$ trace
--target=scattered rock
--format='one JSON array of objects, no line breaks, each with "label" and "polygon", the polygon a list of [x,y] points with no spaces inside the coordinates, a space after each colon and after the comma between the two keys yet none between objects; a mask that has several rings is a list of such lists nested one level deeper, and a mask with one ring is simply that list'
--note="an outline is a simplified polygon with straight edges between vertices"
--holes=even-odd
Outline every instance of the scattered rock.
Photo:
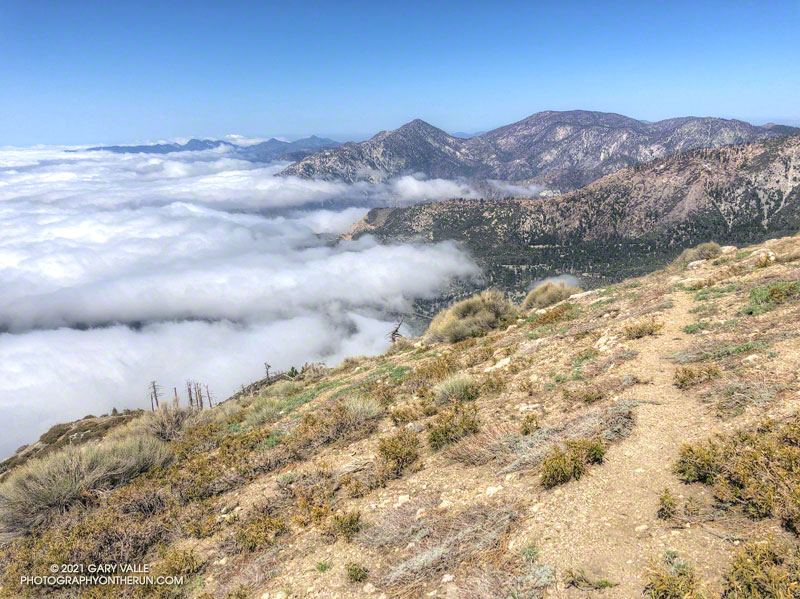
[{"label": "scattered rock", "polygon": [[483,372],[490,372],[490,371],[502,368],[508,365],[511,361],[511,357],[507,357],[500,360],[492,366],[486,368]]}]

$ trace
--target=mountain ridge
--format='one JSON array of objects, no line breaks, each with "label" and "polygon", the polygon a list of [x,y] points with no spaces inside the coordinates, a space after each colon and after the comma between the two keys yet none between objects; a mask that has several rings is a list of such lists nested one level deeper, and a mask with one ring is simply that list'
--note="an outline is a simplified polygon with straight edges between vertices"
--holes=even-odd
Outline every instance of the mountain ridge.
[{"label": "mountain ridge", "polygon": [[243,145],[217,139],[203,139],[193,138],[184,143],[164,143],[133,145],[96,146],[87,148],[83,150],[66,150],[70,152],[87,151],[91,152],[104,151],[120,154],[166,154],[189,151],[201,151],[223,147],[227,147],[245,159],[264,162],[281,159],[289,154],[291,160],[299,160],[315,152],[338,146],[339,142],[314,135],[308,137],[295,140],[290,142],[273,138],[251,145]]},{"label": "mountain ridge", "polygon": [[420,172],[430,177],[493,179],[537,184],[565,191],[578,188],[600,177],[625,167],[696,148],[738,144],[800,131],[800,129],[755,126],[743,121],[708,117],[680,117],[649,123],[614,113],[575,110],[571,111],[547,111],[533,114],[521,120],[466,139],[453,136],[421,119],[416,119],[396,129],[383,131],[362,143],[350,142],[341,146],[315,153],[285,169],[281,174],[310,178],[380,181],[395,176]]},{"label": "mountain ridge", "polygon": [[[465,245],[489,270],[490,280],[504,288],[520,291],[536,279],[565,272],[585,277],[588,283],[603,284],[623,277],[639,275],[668,261],[681,246],[713,238],[723,242],[752,242],[800,227],[800,136],[774,138],[745,145],[697,149],[619,170],[579,189],[554,197],[482,201],[459,199],[394,208],[372,209],[348,234],[355,238],[369,233],[383,242],[455,240]],[[595,281],[592,272],[604,275]]]}]

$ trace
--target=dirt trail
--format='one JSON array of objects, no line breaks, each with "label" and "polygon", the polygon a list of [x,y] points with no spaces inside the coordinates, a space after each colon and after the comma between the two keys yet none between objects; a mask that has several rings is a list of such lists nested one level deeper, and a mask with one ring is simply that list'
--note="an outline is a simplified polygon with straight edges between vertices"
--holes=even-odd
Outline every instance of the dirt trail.
[{"label": "dirt trail", "polygon": [[[700,526],[676,530],[660,522],[653,524],[660,493],[667,486],[680,495],[683,490],[670,471],[682,442],[706,437],[717,423],[703,404],[672,385],[676,366],[665,357],[686,345],[686,335],[681,329],[693,320],[687,310],[693,305],[685,294],[673,294],[674,306],[659,317],[665,325],[660,335],[632,342],[640,354],[620,370],[648,377],[653,384],[635,386],[620,396],[653,403],[644,403],[636,408],[636,424],[629,438],[611,447],[602,466],[592,470],[586,477],[546,494],[537,506],[531,536],[539,539],[542,563],[555,565],[559,571],[581,568],[595,576],[605,578],[620,585],[602,592],[603,597],[639,597],[643,587],[642,573],[652,558],[661,555],[665,549],[672,549],[690,558],[697,565],[700,574],[714,578],[719,570],[720,555],[726,555],[730,546]],[[547,597],[569,598],[586,597],[588,592],[565,587],[563,577],[548,592]]]}]

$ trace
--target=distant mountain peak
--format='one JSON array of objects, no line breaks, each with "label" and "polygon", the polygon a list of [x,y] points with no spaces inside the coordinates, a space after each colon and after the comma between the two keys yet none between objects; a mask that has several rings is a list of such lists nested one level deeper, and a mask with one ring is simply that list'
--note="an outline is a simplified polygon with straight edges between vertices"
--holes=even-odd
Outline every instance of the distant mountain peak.
[{"label": "distant mountain peak", "polygon": [[574,189],[622,168],[693,149],[744,143],[791,133],[784,127],[757,127],[741,121],[702,117],[684,117],[649,123],[615,113],[583,110],[537,112],[519,121],[476,136],[462,137],[453,136],[421,119],[415,119],[394,130],[382,131],[365,142],[346,144],[337,148],[313,154],[284,170],[282,174],[311,178],[355,180],[377,180],[409,173],[422,172],[432,177],[451,178],[462,177],[533,183],[562,191]]}]

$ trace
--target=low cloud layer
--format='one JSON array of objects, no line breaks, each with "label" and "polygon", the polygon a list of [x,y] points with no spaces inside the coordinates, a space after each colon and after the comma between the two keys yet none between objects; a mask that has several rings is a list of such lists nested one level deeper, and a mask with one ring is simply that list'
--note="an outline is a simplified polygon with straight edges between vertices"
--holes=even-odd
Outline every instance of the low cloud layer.
[{"label": "low cloud layer", "polygon": [[221,400],[239,386],[261,377],[264,360],[281,369],[315,359],[333,363],[347,355],[383,351],[394,314],[407,312],[416,298],[433,297],[454,278],[476,276],[476,265],[453,244],[381,246],[370,238],[344,242],[336,238],[373,205],[398,204],[470,195],[472,190],[462,183],[407,176],[378,185],[304,180],[274,176],[282,165],[260,165],[234,158],[220,150],[159,156],[98,153],[66,153],[60,148],[0,149],[0,368],[0,414],[10,426],[0,446],[3,457],[56,422],[116,408],[149,406],[145,386],[153,378],[165,387],[182,387],[186,379],[203,380]]}]

